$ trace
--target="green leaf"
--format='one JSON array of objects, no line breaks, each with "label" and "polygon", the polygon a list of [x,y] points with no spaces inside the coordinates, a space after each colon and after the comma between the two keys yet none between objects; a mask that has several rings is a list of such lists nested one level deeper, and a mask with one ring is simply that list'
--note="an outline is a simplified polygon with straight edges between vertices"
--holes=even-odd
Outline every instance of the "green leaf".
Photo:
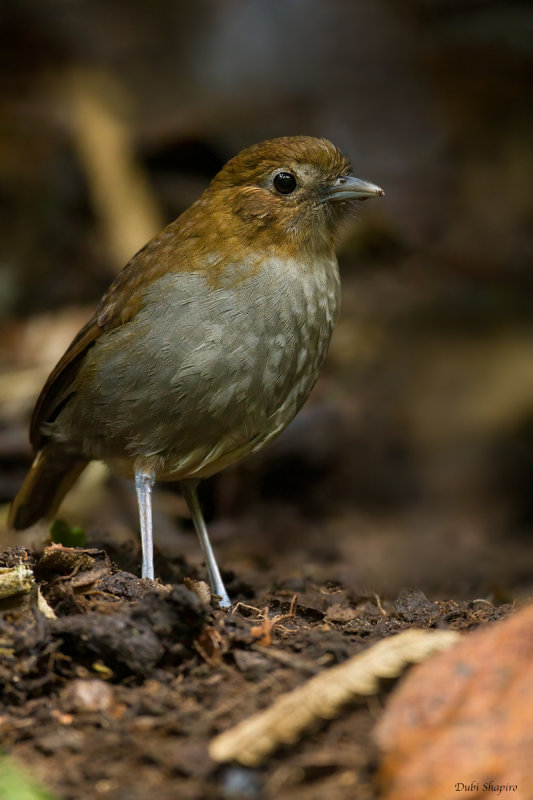
[{"label": "green leaf", "polygon": [[86,536],[83,528],[78,526],[71,527],[65,520],[57,519],[52,524],[50,528],[51,540],[66,547],[84,547],[86,544]]},{"label": "green leaf", "polygon": [[3,800],[57,800],[56,796],[35,782],[13,761],[5,756],[0,756],[0,798]]}]

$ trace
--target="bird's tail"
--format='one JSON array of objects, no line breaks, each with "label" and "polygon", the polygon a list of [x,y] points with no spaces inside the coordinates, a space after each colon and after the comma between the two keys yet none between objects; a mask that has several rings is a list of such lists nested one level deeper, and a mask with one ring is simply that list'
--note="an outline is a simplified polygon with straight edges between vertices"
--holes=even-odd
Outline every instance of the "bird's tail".
[{"label": "bird's tail", "polygon": [[8,527],[22,531],[42,519],[52,519],[63,498],[87,465],[88,461],[80,460],[61,452],[49,445],[45,445],[37,454],[31,467],[21,487],[10,508],[8,519]]}]

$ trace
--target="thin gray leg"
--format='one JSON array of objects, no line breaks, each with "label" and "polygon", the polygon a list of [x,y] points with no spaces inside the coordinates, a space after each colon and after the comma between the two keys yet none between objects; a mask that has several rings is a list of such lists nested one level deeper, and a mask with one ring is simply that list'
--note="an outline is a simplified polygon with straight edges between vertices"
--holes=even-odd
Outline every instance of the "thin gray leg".
[{"label": "thin gray leg", "polygon": [[191,481],[184,481],[180,483],[183,495],[189,508],[196,532],[198,536],[205,560],[207,569],[209,582],[212,592],[221,597],[220,606],[224,608],[231,608],[231,603],[222,579],[210,541],[197,495],[197,482]]},{"label": "thin gray leg", "polygon": [[151,493],[155,481],[155,477],[153,473],[135,470],[135,482],[139,511],[141,532],[142,548],[142,578],[154,579],[153,552],[152,519]]}]

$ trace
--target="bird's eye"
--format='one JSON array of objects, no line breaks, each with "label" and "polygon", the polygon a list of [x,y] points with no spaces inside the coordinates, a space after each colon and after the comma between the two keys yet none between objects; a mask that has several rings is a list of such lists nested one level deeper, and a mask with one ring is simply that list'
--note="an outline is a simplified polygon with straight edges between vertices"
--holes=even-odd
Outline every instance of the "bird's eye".
[{"label": "bird's eye", "polygon": [[273,181],[274,188],[281,194],[291,194],[295,189],[297,184],[295,176],[291,173],[282,171],[275,175]]}]

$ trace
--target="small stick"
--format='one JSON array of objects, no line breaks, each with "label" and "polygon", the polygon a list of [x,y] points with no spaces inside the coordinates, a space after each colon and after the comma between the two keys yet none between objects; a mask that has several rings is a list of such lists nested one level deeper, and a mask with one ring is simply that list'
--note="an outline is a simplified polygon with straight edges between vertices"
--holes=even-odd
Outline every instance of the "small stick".
[{"label": "small stick", "polygon": [[295,742],[304,729],[319,719],[330,719],[336,716],[343,705],[359,695],[368,696],[378,692],[380,679],[397,677],[407,664],[423,661],[436,652],[447,649],[457,642],[461,635],[453,631],[431,631],[412,629],[400,633],[384,640],[340,665],[326,670],[310,679],[302,686],[279,697],[270,708],[252,716],[212,740],[209,749],[210,757],[217,762],[237,761],[246,766],[256,766],[271,752],[280,745]]}]

